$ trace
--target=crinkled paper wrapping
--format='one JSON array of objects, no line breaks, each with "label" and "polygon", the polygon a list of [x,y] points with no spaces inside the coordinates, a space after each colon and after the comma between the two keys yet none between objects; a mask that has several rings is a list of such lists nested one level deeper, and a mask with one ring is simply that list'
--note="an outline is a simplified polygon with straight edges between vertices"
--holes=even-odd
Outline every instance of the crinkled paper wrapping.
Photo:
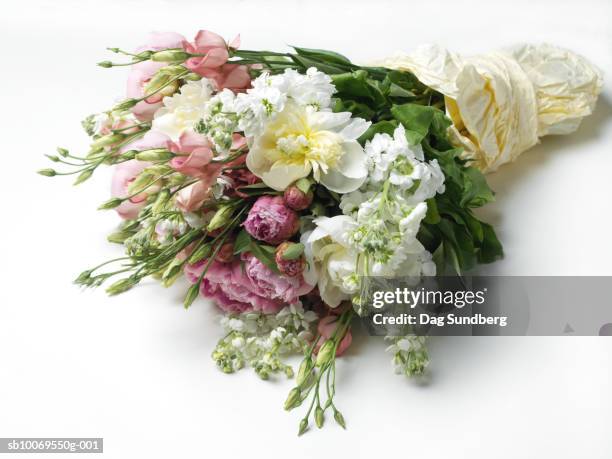
[{"label": "crinkled paper wrapping", "polygon": [[464,157],[473,160],[475,165],[485,172],[495,171],[502,164],[513,161],[522,153],[537,143],[542,136],[552,134],[567,134],[576,130],[584,117],[592,113],[603,84],[601,72],[584,58],[570,51],[546,44],[538,45],[522,45],[509,49],[471,57],[464,57],[434,45],[421,46],[410,54],[398,54],[375,63],[388,68],[411,71],[423,83],[444,94],[448,115],[453,122],[449,133],[455,143],[464,147]]}]

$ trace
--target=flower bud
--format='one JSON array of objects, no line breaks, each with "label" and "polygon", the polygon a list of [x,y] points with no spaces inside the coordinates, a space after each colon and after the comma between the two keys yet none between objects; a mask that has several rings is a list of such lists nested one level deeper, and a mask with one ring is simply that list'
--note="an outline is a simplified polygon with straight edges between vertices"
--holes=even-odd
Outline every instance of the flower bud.
[{"label": "flower bud", "polygon": [[113,67],[113,63],[110,61],[100,61],[102,62],[98,62],[97,65],[104,68],[109,68]]},{"label": "flower bud", "polygon": [[115,197],[105,202],[98,207],[98,210],[106,210],[113,209],[121,205],[124,200],[121,198]]},{"label": "flower bud", "polygon": [[218,229],[222,227],[228,223],[231,218],[233,214],[234,206],[230,205],[221,205],[216,212],[207,226],[207,230],[210,232]]},{"label": "flower bud", "polygon": [[306,419],[302,419],[299,426],[298,436],[301,436],[308,428],[308,420]]},{"label": "flower bud", "polygon": [[283,274],[289,277],[295,277],[299,275],[304,271],[306,264],[303,254],[304,250],[304,245],[300,243],[284,242],[277,247],[275,254],[275,260],[279,271]]},{"label": "flower bud", "polygon": [[307,356],[302,362],[299,368],[298,373],[296,380],[297,387],[303,386],[308,379],[312,373],[313,367],[313,363],[311,358]]},{"label": "flower bud", "polygon": [[296,211],[300,211],[308,208],[311,204],[313,200],[313,194],[311,190],[303,186],[298,186],[297,184],[293,184],[285,189],[283,197],[286,205],[290,208]]},{"label": "flower bud", "polygon": [[295,386],[289,393],[284,405],[284,409],[288,411],[300,405],[301,403],[301,392],[299,388]]},{"label": "flower bud", "polygon": [[132,288],[137,282],[133,277],[129,277],[127,278],[121,279],[117,281],[107,288],[106,291],[109,295],[116,295],[124,292]]},{"label": "flower bud", "polygon": [[77,185],[86,181],[87,180],[93,175],[94,171],[93,169],[87,169],[85,170],[79,174],[73,185]]},{"label": "flower bud", "polygon": [[135,106],[139,101],[138,99],[132,99],[127,99],[123,101],[116,105],[113,109],[113,111],[123,111],[128,110]]},{"label": "flower bud", "polygon": [[153,53],[150,58],[151,60],[156,62],[177,63],[183,62],[188,59],[190,55],[181,49],[165,49],[167,50],[158,51]]},{"label": "flower bud", "polygon": [[38,174],[48,177],[52,177],[58,174],[57,173],[55,170],[47,168],[48,169],[42,169],[37,171]]},{"label": "flower bud", "polygon": [[333,340],[326,340],[319,350],[317,356],[315,365],[318,367],[323,367],[331,361],[334,356],[334,350],[335,344]]},{"label": "flower bud", "polygon": [[198,296],[200,290],[199,289],[199,283],[195,283],[190,287],[184,300],[184,305],[185,309],[188,309]]},{"label": "flower bud", "polygon": [[317,406],[314,414],[315,422],[318,428],[322,428],[324,423],[324,413],[323,409],[319,406]]},{"label": "flower bud", "polygon": [[94,149],[113,145],[124,140],[126,136],[124,134],[116,133],[115,134],[102,136],[96,140],[91,144],[91,148]]},{"label": "flower bud", "polygon": [[344,418],[340,411],[336,410],[334,412],[334,418],[339,425],[344,429],[346,429],[346,426]]},{"label": "flower bud", "polygon": [[200,261],[209,256],[211,249],[209,244],[204,244],[194,251],[190,256],[188,260],[189,264],[194,264]]},{"label": "flower bud", "polygon": [[164,161],[174,158],[175,154],[163,148],[158,148],[160,149],[155,149],[145,150],[135,154],[135,159],[142,161],[146,161],[150,162],[157,161]]}]

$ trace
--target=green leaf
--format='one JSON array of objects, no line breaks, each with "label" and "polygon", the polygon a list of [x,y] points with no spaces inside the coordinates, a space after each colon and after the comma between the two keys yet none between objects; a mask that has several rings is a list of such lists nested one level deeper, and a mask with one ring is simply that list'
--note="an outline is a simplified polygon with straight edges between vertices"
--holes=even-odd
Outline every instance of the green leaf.
[{"label": "green leaf", "polygon": [[307,57],[329,63],[336,64],[352,66],[352,64],[349,59],[342,55],[338,53],[332,51],[317,49],[304,48],[292,46],[292,47],[296,52],[299,56]]},{"label": "green leaf", "polygon": [[425,217],[423,221],[430,224],[436,224],[440,221],[440,217],[435,199],[431,198],[426,201],[427,205],[427,212]]},{"label": "green leaf", "polygon": [[364,134],[358,139],[361,144],[364,144],[367,140],[371,140],[376,134],[380,133],[384,133],[388,134],[392,136],[394,132],[398,125],[398,122],[395,120],[384,120],[372,124]]},{"label": "green leaf", "polygon": [[410,104],[395,105],[391,108],[391,112],[395,118],[406,128],[406,136],[409,142],[414,145],[419,144],[427,135],[434,116],[435,111],[432,107],[408,103]]},{"label": "green leaf", "polygon": [[294,260],[302,256],[304,249],[304,244],[300,243],[292,243],[283,251],[281,259],[286,260]]},{"label": "green leaf", "polygon": [[274,257],[273,252],[271,253],[268,248],[269,246],[261,245],[257,243],[252,239],[249,247],[249,251],[260,261],[266,266],[274,272],[279,273]]},{"label": "green leaf", "polygon": [[238,234],[235,240],[234,245],[234,254],[236,255],[244,252],[248,250],[252,240],[250,236],[246,230],[242,229]]},{"label": "green leaf", "polygon": [[467,167],[464,172],[465,179],[464,184],[463,194],[460,202],[462,206],[473,207],[480,207],[490,202],[494,201],[494,195],[492,191],[489,187],[484,176],[480,171],[473,167]]}]

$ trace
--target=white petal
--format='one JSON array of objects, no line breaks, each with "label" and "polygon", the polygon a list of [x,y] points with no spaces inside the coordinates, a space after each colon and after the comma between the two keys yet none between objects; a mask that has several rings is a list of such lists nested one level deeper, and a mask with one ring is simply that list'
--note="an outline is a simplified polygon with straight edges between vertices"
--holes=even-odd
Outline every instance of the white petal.
[{"label": "white petal", "polygon": [[334,128],[338,128],[346,124],[351,119],[351,113],[347,112],[336,113],[325,111],[310,113],[309,122],[310,126],[313,131],[325,130],[329,130]]},{"label": "white petal", "polygon": [[311,168],[309,164],[303,164],[277,165],[277,163],[272,166],[268,172],[265,172],[260,176],[265,184],[278,191],[282,191],[298,179],[308,176],[311,172]]},{"label": "white petal", "polygon": [[364,183],[366,176],[359,178],[353,178],[347,177],[337,170],[330,169],[326,174],[321,174],[320,183],[330,190],[342,194],[351,192],[356,190]]},{"label": "white petal", "polygon": [[362,178],[367,176],[366,156],[364,150],[358,142],[352,141],[352,142],[344,142],[342,146],[344,153],[335,168],[345,176],[351,178]]},{"label": "white petal", "polygon": [[317,227],[310,236],[309,242],[313,242],[321,234],[329,235],[333,240],[345,246],[348,246],[347,234],[355,228],[358,224],[351,217],[343,215],[339,215],[334,217],[318,217],[313,222]]},{"label": "white petal", "polygon": [[358,139],[361,135],[365,133],[372,123],[367,121],[361,118],[353,118],[350,123],[341,130],[340,135],[346,140],[354,140]]}]

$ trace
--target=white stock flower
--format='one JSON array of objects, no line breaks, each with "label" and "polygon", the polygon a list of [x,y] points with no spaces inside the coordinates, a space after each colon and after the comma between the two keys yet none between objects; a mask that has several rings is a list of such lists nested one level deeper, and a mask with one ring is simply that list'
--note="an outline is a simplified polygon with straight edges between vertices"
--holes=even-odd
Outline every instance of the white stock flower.
[{"label": "white stock flower", "polygon": [[309,268],[304,275],[305,280],[313,285],[317,284],[321,297],[326,304],[331,307],[336,307],[343,301],[349,299],[351,295],[357,291],[358,286],[356,272],[357,254],[349,240],[349,236],[356,226],[356,222],[350,217],[342,215],[331,217],[320,217],[314,220],[316,227],[313,231],[303,234],[301,240],[305,247],[305,254],[309,264]]},{"label": "white stock flower", "polygon": [[197,122],[206,114],[207,106],[213,92],[213,88],[209,80],[202,78],[201,80],[188,82],[180,88],[180,91],[172,96],[164,97],[163,102],[164,106],[155,112],[155,117],[153,121],[152,129],[168,135],[174,141],[178,141],[181,134],[187,130],[192,129]]}]

